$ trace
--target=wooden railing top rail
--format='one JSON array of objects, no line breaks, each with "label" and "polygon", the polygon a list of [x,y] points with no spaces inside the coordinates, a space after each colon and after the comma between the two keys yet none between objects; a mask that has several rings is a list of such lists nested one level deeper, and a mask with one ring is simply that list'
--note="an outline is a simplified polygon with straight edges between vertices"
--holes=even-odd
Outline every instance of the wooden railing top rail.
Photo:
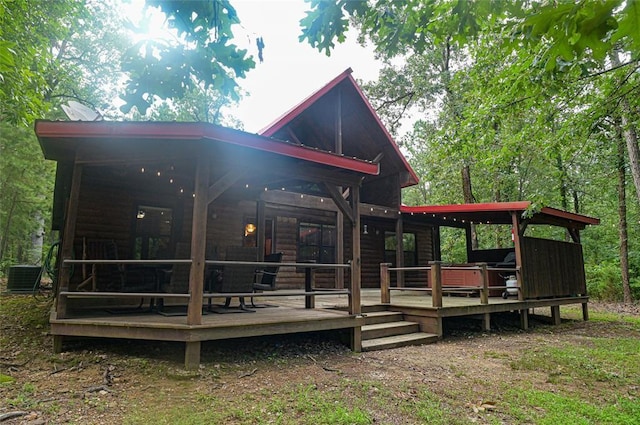
[{"label": "wooden railing top rail", "polygon": [[72,291],[61,291],[59,295],[70,298],[143,298],[147,297],[152,298],[184,298],[188,299],[191,298],[191,294],[187,293],[182,293],[136,292],[114,292]]},{"label": "wooden railing top rail", "polygon": [[267,297],[302,296],[311,296],[309,295],[317,296],[348,295],[352,292],[347,289],[337,289],[335,290],[303,291],[297,291],[293,290],[285,291],[274,291],[258,293],[237,292],[235,293],[228,292],[220,293],[207,293],[203,294],[203,298],[232,297],[250,297],[254,298]]},{"label": "wooden railing top rail", "polygon": [[247,265],[265,267],[271,266],[288,267],[318,269],[324,268],[325,269],[348,269],[352,266],[349,264],[339,264],[317,263],[306,263],[284,262],[277,263],[275,262],[242,261],[221,260],[206,260],[204,264],[211,265]]},{"label": "wooden railing top rail", "polygon": [[79,260],[81,259],[67,259],[63,260],[65,264],[116,264],[114,265],[122,264],[147,265],[180,264],[191,264],[193,260],[189,259],[178,259],[156,260],[118,260],[96,259],[91,260],[89,259]]},{"label": "wooden railing top rail", "polygon": [[[485,264],[483,263],[478,263],[466,266],[462,265],[454,266],[449,266],[441,265],[441,270],[482,270],[482,266],[478,264]],[[432,266],[412,266],[410,267],[389,267],[388,270],[391,271],[428,271],[432,269]],[[520,267],[497,267],[487,266],[487,270],[492,271],[508,271],[515,272],[519,271]]]}]

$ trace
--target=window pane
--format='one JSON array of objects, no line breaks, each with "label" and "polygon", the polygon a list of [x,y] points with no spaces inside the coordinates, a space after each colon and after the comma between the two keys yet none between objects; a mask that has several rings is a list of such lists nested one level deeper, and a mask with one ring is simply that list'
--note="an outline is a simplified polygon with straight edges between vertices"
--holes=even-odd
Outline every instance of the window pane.
[{"label": "window pane", "polygon": [[299,242],[301,246],[316,246],[320,245],[321,229],[321,225],[307,224],[300,224],[299,233]]},{"label": "window pane", "polygon": [[330,247],[323,247],[321,253],[322,251],[322,254],[320,260],[321,263],[335,263],[335,252],[334,248]]},{"label": "window pane", "polygon": [[301,261],[317,261],[318,259],[318,248],[316,247],[311,246],[308,246],[304,247],[300,247],[299,251],[298,260]]},{"label": "window pane", "polygon": [[322,245],[324,246],[328,246],[335,247],[336,243],[336,233],[335,226],[324,225],[322,228]]}]

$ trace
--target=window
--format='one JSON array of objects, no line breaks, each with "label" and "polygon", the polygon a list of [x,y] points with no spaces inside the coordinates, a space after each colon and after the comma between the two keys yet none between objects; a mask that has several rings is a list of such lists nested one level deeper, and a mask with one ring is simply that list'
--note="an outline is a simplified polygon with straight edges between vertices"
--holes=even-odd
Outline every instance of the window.
[{"label": "window", "polygon": [[[417,254],[416,233],[403,233],[404,266],[406,267],[417,266]],[[397,267],[396,262],[396,252],[397,244],[395,232],[385,232],[385,262],[391,263],[395,267]]]},{"label": "window", "polygon": [[[243,247],[257,247],[257,234],[260,230],[254,218],[250,217],[243,220]],[[273,229],[273,221],[270,219],[266,219],[264,225],[264,235],[265,241],[264,254],[268,255],[272,253],[273,249],[274,234]]]},{"label": "window", "polygon": [[137,209],[136,216],[134,255],[134,259],[163,259],[170,258],[170,248],[173,217],[171,208],[162,208],[144,205],[139,205]]},{"label": "window", "polygon": [[307,223],[299,223],[298,253],[298,261],[314,261],[320,263],[335,263],[336,230],[334,225]]}]

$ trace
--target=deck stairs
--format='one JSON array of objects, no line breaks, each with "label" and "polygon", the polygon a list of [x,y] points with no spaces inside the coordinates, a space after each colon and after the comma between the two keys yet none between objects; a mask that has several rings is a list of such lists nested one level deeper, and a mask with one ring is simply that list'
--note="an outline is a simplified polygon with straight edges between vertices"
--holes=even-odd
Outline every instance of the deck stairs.
[{"label": "deck stairs", "polygon": [[365,325],[361,327],[362,335],[362,351],[370,351],[381,350],[411,345],[419,345],[437,342],[439,338],[436,334],[421,332],[418,323],[405,320],[403,313],[387,310],[385,306],[368,306],[363,308],[363,315],[365,319]]}]

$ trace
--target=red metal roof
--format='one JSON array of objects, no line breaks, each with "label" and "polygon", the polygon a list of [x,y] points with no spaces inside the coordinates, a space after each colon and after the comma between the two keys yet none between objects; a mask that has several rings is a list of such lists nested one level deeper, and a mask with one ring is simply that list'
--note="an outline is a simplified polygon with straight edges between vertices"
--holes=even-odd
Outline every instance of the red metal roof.
[{"label": "red metal roof", "polygon": [[46,155],[46,145],[61,139],[113,139],[200,140],[212,140],[245,147],[348,170],[373,175],[378,175],[380,166],[369,161],[346,157],[333,153],[296,145],[276,139],[206,123],[161,122],[69,121],[48,121],[38,120],[35,124],[35,132],[40,140]]},{"label": "red metal roof", "polygon": [[[524,212],[533,204],[529,201],[516,201],[514,202],[488,203],[460,204],[440,205],[409,206],[403,205],[400,210],[405,214],[423,214],[442,219],[446,218],[479,222],[503,223],[507,224],[511,223],[510,212]],[[549,207],[543,207],[539,211],[535,212],[534,217],[548,217],[565,220],[583,225],[596,225],[600,223],[599,219],[579,214],[569,212]]]},{"label": "red metal roof", "polygon": [[409,186],[417,184],[419,180],[416,174],[404,156],[366,97],[360,87],[352,76],[352,69],[348,68],[324,86],[267,126],[259,131],[259,134],[266,136],[271,136],[290,123],[298,116],[343,81],[348,81],[354,88],[362,101],[366,106],[369,112],[383,132],[388,142],[394,149],[409,174],[409,182],[404,186]]}]

